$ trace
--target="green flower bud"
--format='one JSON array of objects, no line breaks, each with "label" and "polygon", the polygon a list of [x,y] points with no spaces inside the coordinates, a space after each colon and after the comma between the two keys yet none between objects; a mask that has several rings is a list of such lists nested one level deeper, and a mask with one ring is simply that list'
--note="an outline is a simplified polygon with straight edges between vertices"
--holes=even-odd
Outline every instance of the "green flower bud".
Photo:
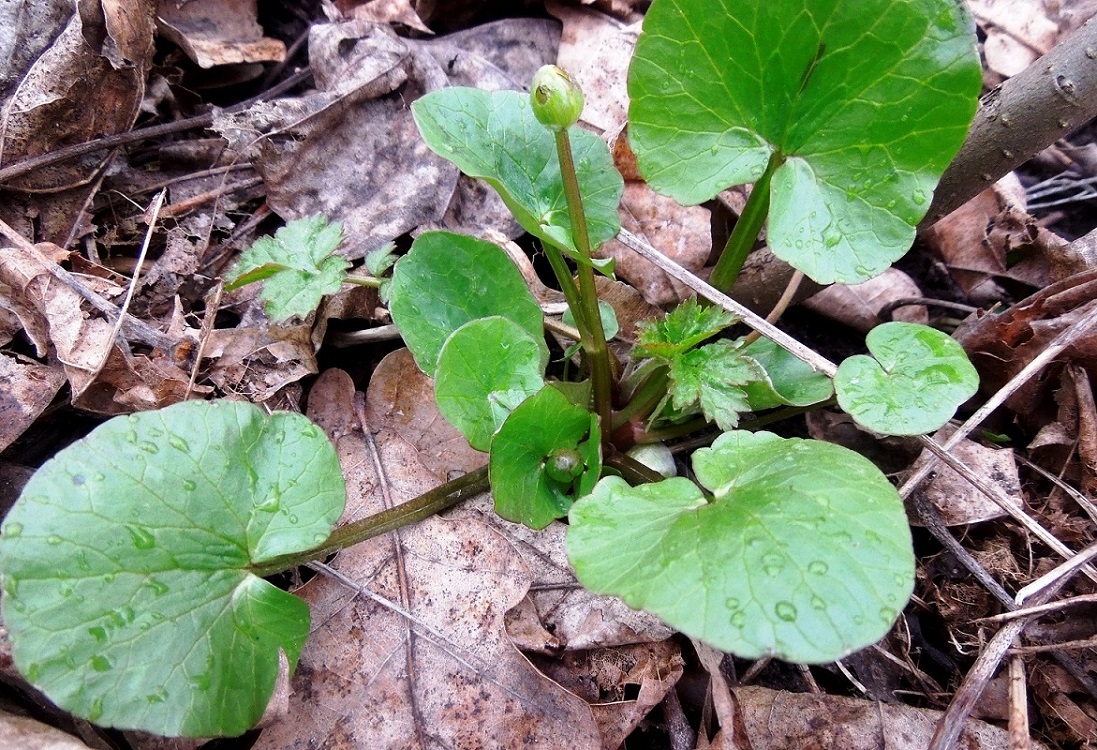
[{"label": "green flower bud", "polygon": [[579,477],[586,468],[585,463],[580,453],[574,449],[562,448],[554,451],[547,457],[544,467],[548,477],[558,482],[569,484]]},{"label": "green flower bud", "polygon": [[530,97],[533,110],[538,120],[552,131],[564,130],[577,122],[584,106],[584,97],[582,91],[565,71],[553,65],[547,65],[540,68],[532,79]]}]

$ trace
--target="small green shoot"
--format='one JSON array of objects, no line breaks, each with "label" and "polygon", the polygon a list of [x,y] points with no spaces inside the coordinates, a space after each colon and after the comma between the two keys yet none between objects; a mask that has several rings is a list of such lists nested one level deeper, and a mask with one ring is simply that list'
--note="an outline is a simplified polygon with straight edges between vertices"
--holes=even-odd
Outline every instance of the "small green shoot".
[{"label": "small green shoot", "polygon": [[260,295],[265,311],[272,321],[280,322],[296,317],[304,318],[315,310],[323,297],[338,292],[346,278],[346,270],[351,266],[350,261],[335,253],[342,239],[342,228],[338,222],[329,223],[321,214],[292,221],[277,231],[273,237],[262,237],[243,253],[235,268],[229,273],[225,289],[231,290],[259,281],[265,281]]}]

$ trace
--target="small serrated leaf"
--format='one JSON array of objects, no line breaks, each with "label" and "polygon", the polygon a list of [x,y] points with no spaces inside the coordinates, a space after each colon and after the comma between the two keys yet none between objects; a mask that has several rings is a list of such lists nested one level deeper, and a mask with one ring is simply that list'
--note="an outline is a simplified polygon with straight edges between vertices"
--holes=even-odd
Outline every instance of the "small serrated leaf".
[{"label": "small serrated leaf", "polygon": [[715,335],[736,322],[738,317],[720,307],[699,305],[695,297],[691,297],[672,310],[661,320],[640,322],[637,326],[638,331],[637,346],[634,351],[635,358],[658,357],[670,359]]},{"label": "small serrated leaf", "polygon": [[765,371],[732,342],[721,340],[684,353],[671,360],[669,390],[675,409],[684,410],[698,404],[706,418],[717,423],[724,430],[733,429],[738,423],[738,414],[751,411],[745,388],[748,384],[766,378]]},{"label": "small serrated leaf", "polygon": [[288,222],[271,237],[262,237],[243,253],[239,261],[227,278],[229,288],[265,279],[261,295],[267,315],[276,323],[295,317],[305,317],[316,309],[323,297],[339,291],[351,262],[335,253],[342,239],[342,228],[338,222],[330,223],[320,214]]},{"label": "small serrated leaf", "polygon": [[893,322],[878,326],[867,335],[866,342],[873,357],[857,355],[848,358],[839,365],[834,381],[839,405],[864,427],[887,435],[915,435],[933,432],[945,424],[960,405],[978,390],[979,377],[961,345],[946,334],[930,327],[911,323]]}]

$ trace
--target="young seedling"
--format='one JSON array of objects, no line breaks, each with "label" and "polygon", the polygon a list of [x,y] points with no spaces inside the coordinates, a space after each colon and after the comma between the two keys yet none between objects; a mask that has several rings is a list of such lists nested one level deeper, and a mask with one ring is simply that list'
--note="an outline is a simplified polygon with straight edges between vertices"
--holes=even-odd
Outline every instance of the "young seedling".
[{"label": "young seedling", "polygon": [[[871,354],[842,362],[833,381],[766,339],[727,339],[734,315],[690,301],[641,328],[638,345],[615,383],[593,273],[613,271],[591,253],[618,233],[622,181],[602,140],[575,126],[583,97],[566,73],[550,67],[537,73],[529,94],[450,88],[423,96],[411,109],[427,145],[497,191],[523,228],[542,242],[580,336],[580,382],[551,380],[541,310],[503,250],[481,240],[445,232],[425,232],[391,270],[390,310],[418,366],[435,381],[439,408],[489,460],[489,466],[384,514],[331,531],[345,498],[332,446],[303,418],[228,402],[189,403],[112,420],[41,467],[6,520],[0,538],[4,614],[18,668],[61,707],[106,725],[193,736],[240,733],[257,721],[270,695],[281,651],[292,669],[308,629],[307,607],[259,578],[424,517],[490,484],[499,515],[538,529],[567,516],[567,553],[582,584],[656,614],[682,631],[739,655],[827,663],[884,636],[913,589],[914,560],[902,503],[889,481],[867,460],[838,445],[741,430],[747,413],[837,402],[867,428],[894,435],[936,430],[976,388],[976,375],[960,348],[942,333],[909,324],[883,325],[868,337]],[[981,78],[971,20],[955,0],[744,1],[724,16],[702,0],[653,0],[629,75],[631,139],[642,173],[651,185],[685,203],[699,203],[732,185],[754,181],[752,194],[712,278],[727,290],[764,225],[774,252],[818,282],[864,281],[905,253],[941,172],[959,147],[973,112]],[[293,223],[245,253],[231,280],[238,285],[259,280],[272,319],[303,316],[347,280],[348,263],[336,254],[340,229],[315,217]],[[691,458],[695,481],[662,476],[627,458],[624,450],[714,423],[725,432]],[[366,263],[375,287],[392,262],[384,250]]]}]

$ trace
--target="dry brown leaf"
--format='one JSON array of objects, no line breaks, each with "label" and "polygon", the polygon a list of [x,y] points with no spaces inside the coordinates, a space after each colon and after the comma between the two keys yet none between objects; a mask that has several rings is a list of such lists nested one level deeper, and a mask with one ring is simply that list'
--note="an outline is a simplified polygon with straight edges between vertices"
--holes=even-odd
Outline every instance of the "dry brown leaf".
[{"label": "dry brown leaf", "polygon": [[[938,511],[945,526],[971,524],[1005,516],[1006,512],[980,492],[969,482],[949,467],[942,465],[914,491],[927,497]],[[999,491],[1020,510],[1024,505],[1017,467],[1012,449],[1006,448],[997,449],[987,447],[965,438],[949,453],[974,472],[985,482]],[[933,437],[940,444],[945,443],[955,431],[955,426],[945,425]],[[935,455],[926,450],[911,467],[911,473],[916,472],[923,464],[936,459]]]},{"label": "dry brown leaf", "polygon": [[[565,546],[566,525],[557,522],[539,531],[503,520],[495,514],[491,497],[485,495],[467,502],[449,512],[446,517],[475,518],[489,525],[509,541],[525,561],[532,572],[533,579],[529,596],[541,624],[556,640],[556,648],[579,650],[621,645],[650,643],[665,640],[675,631],[650,614],[629,608],[619,598],[594,594],[581,587],[576,579],[567,558]],[[524,644],[537,651],[538,642]],[[528,623],[522,623],[527,632],[532,629]]]},{"label": "dry brown leaf", "polygon": [[426,33],[432,33],[419,17],[409,0],[372,0],[363,4],[355,6],[351,11],[351,18],[386,24],[399,23]]},{"label": "dry brown leaf", "polygon": [[[983,393],[993,393],[1045,349],[1057,335],[1079,321],[1097,314],[1097,269],[1078,274],[1051,285],[1002,312],[972,316],[957,329],[955,337],[964,346],[980,374]],[[1071,346],[1046,369],[1042,377],[1030,380],[1007,400],[1006,405],[1023,418],[1041,424],[1054,413],[1050,397],[1064,363],[1073,362],[1086,369],[1091,380],[1097,380],[1097,331],[1092,330]]]},{"label": "dry brown leaf", "polygon": [[[680,265],[695,273],[703,267],[711,251],[710,212],[701,206],[681,206],[670,198],[657,194],[643,182],[626,182],[619,211],[623,227],[644,239]],[[634,286],[650,304],[660,306],[676,304],[692,294],[687,288],[619,242],[613,239],[595,254],[600,257],[612,257],[616,259],[615,272]]]},{"label": "dry brown leaf", "polygon": [[22,363],[10,356],[0,356],[0,451],[4,450],[29,427],[49,404],[65,382],[65,378],[62,369],[43,365]]},{"label": "dry brown leaf", "polygon": [[[888,268],[884,273],[866,282],[855,285],[833,284],[803,302],[803,307],[864,333],[886,321],[880,314],[887,305],[902,299],[922,297],[921,291],[916,284],[908,275],[896,268]],[[918,305],[907,305],[896,309],[890,319],[900,321],[928,324],[928,314],[925,307]]]},{"label": "dry brown leaf", "polygon": [[[129,130],[138,114],[153,50],[152,0],[106,0],[81,4],[79,14],[72,3],[62,29],[56,15],[32,13],[29,17],[42,28],[21,27],[17,33],[51,41],[47,46],[31,43],[40,50],[32,59],[19,53],[0,73],[6,83],[6,97],[0,104],[0,163],[6,164],[57,150],[61,147]],[[64,244],[96,183],[96,177],[109,155],[99,152],[36,170],[5,185],[12,191],[0,205],[0,217],[29,237]],[[13,5],[24,13],[26,2]]]},{"label": "dry brown leaf", "polygon": [[161,34],[178,45],[191,60],[204,68],[228,64],[268,62],[281,62],[286,57],[285,45],[279,40],[265,37],[257,19],[257,0],[190,0],[182,4],[176,0],[158,0],[157,15]]},{"label": "dry brown leaf", "polygon": [[998,277],[1011,279],[1039,288],[1079,270],[1068,259],[1065,249],[1069,243],[1038,224],[1025,210],[1024,191],[1015,175],[1011,173],[924,232],[924,238],[950,269],[954,278],[970,297],[979,300],[997,301],[1003,295],[993,280]]},{"label": "dry brown leaf", "polygon": [[433,381],[418,369],[408,349],[404,348],[387,355],[378,365],[371,376],[366,397],[366,418],[372,429],[377,431],[386,430],[398,435],[417,449],[420,461],[437,477],[443,481],[472,471],[487,464],[488,455],[473,449],[463,435],[443,418],[435,405]]},{"label": "dry brown leaf", "polygon": [[87,745],[70,735],[55,728],[27,717],[14,715],[5,711],[0,711],[0,747],[22,750],[89,750]]},{"label": "dry brown leaf", "polygon": [[[831,750],[925,750],[943,712],[824,694],[797,694],[756,687],[734,689],[752,750],[784,750],[788,748],[817,748]],[[969,720],[965,724],[958,746],[970,750],[1006,750],[1010,747],[1008,731],[980,721]],[[1044,746],[1034,740],[1031,750],[1041,750]]]},{"label": "dry brown leaf", "polygon": [[556,0],[546,2],[546,10],[562,22],[563,26],[557,65],[569,72],[583,91],[586,100],[581,119],[603,133],[612,136],[620,132],[627,120],[628,98],[626,87],[627,70],[639,31],[639,24],[627,25],[612,17],[589,8],[565,4]]},{"label": "dry brown leaf", "polygon": [[[679,646],[670,640],[646,644],[608,648],[566,654],[556,661],[539,660],[549,675],[591,703],[601,736],[603,750],[615,750],[625,746],[624,742],[675,685],[683,673],[683,661]],[[636,694],[635,699],[625,699],[626,693]]]},{"label": "dry brown leaf", "polygon": [[[343,575],[413,613],[416,623],[324,576],[311,580],[299,593],[312,605],[313,627],[293,681],[288,718],[264,731],[255,747],[261,750],[417,748],[481,747],[598,748],[597,728],[587,704],[540,675],[508,640],[503,626],[505,611],[520,601],[529,585],[529,572],[508,542],[486,525],[471,519],[434,518],[343,551],[332,565]],[[383,509],[389,500],[398,504],[438,485],[438,479],[418,461],[415,448],[386,430],[376,436],[376,453],[360,431],[353,383],[344,372],[326,371],[310,393],[309,414],[334,439],[348,485],[347,521]]]},{"label": "dry brown leaf", "polygon": [[213,330],[203,351],[206,360],[211,360],[207,376],[223,393],[237,395],[255,402],[264,402],[285,386],[318,371],[312,323],[291,324],[276,326],[260,323],[251,326],[243,323],[238,328]]}]

